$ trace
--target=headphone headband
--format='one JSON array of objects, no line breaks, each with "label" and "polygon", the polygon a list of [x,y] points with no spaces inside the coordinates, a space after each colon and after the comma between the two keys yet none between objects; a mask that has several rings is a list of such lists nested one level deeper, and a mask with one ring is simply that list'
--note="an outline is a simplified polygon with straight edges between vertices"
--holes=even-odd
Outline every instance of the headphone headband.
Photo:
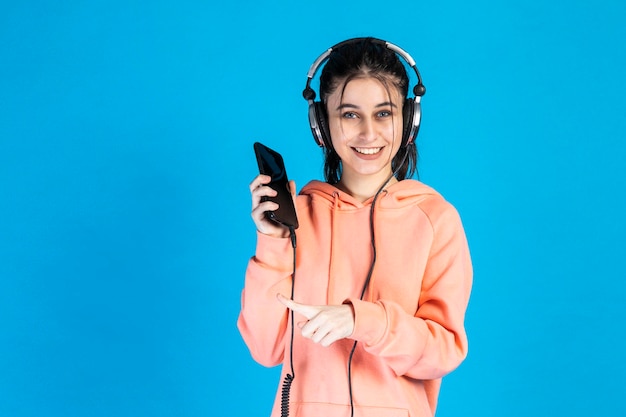
[{"label": "headphone headband", "polygon": [[303,96],[309,103],[309,120],[312,132],[315,139],[319,146],[323,147],[328,140],[330,140],[326,123],[324,105],[320,102],[315,102],[316,94],[310,85],[319,68],[326,62],[333,51],[341,46],[366,40],[383,45],[388,49],[393,51],[405,61],[414,71],[417,77],[417,83],[413,89],[414,98],[410,99],[406,98],[403,110],[404,123],[403,142],[403,147],[413,142],[418,132],[421,118],[421,97],[425,94],[426,90],[422,82],[421,76],[413,58],[408,53],[398,46],[389,42],[380,39],[368,37],[358,37],[349,39],[338,43],[325,51],[313,62],[308,71],[306,85],[303,91]]},{"label": "headphone headband", "polygon": [[[418,82],[412,90],[416,97],[420,97],[424,95],[426,90],[422,82],[421,76],[414,60],[405,50],[390,42],[375,38],[360,37],[348,39],[336,44],[325,51],[313,62],[308,71],[307,76],[307,82],[303,95],[306,100],[314,100],[316,96],[310,85],[311,82],[321,65],[328,59],[333,50],[347,44],[359,42],[364,40],[368,40],[380,44],[393,51],[403,59],[415,72]],[[310,96],[312,92],[312,98]]]}]

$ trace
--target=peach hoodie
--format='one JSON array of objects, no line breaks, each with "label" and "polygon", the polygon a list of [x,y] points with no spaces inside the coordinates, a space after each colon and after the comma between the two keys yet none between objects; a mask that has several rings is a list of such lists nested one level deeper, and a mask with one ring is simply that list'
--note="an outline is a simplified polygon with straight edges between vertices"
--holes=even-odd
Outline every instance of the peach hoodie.
[{"label": "peach hoodie", "polygon": [[[461,221],[456,210],[433,189],[415,180],[405,180],[387,187],[377,198],[374,217],[377,258],[371,280],[363,300],[358,299],[374,254],[371,245],[369,221],[372,199],[362,203],[327,183],[312,181],[302,189],[296,203],[300,226],[297,230],[297,264],[294,301],[315,305],[352,303],[355,314],[355,328],[351,336],[325,348],[302,337],[296,326],[293,343],[294,379],[290,394],[289,417],[350,417],[348,359],[354,340],[358,342],[351,365],[354,417],[430,417],[434,415],[442,377],[456,368],[467,355],[467,340],[464,328],[464,317],[471,289],[472,271],[469,250]],[[266,367],[283,364],[280,383],[291,370],[289,350],[291,330],[289,312],[276,298],[277,292],[289,297],[292,285],[293,251],[290,238],[275,238],[257,233],[257,249],[247,268],[238,328],[254,359]],[[271,417],[280,417],[281,391],[279,387]],[[296,323],[306,319],[296,314]]]}]

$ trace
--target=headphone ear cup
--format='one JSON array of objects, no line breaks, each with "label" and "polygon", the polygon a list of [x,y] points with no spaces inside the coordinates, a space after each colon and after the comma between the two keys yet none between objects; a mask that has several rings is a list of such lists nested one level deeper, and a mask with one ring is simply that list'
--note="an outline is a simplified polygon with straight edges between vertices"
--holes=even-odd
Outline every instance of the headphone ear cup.
[{"label": "headphone ear cup", "polygon": [[316,143],[319,147],[323,147],[324,145],[323,135],[321,131],[319,119],[318,115],[319,111],[319,107],[317,103],[312,100],[309,100],[308,115],[309,122],[311,131],[314,139]]},{"label": "headphone ear cup", "polygon": [[320,147],[328,146],[330,142],[330,133],[327,119],[326,110],[324,104],[320,102],[315,102],[312,104],[314,107],[314,112],[315,122],[312,126],[312,131],[314,125],[318,127],[313,132],[316,141]]},{"label": "headphone ear cup", "polygon": [[413,143],[419,130],[421,115],[421,106],[419,102],[414,99],[406,99],[403,106],[403,126],[402,147],[405,147]]}]

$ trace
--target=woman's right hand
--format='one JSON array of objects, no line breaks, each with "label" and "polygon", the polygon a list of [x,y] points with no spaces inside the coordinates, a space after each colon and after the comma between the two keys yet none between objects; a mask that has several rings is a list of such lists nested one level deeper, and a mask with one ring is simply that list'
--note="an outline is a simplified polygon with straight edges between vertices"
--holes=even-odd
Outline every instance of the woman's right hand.
[{"label": "woman's right hand", "polygon": [[[252,197],[252,209],[251,216],[259,232],[274,237],[289,237],[289,232],[288,228],[268,219],[265,212],[277,210],[279,206],[277,203],[270,201],[262,201],[264,197],[275,197],[278,193],[268,185],[271,180],[271,176],[260,174],[251,182],[249,187]],[[295,183],[292,181],[289,182],[292,197],[295,192]]]}]

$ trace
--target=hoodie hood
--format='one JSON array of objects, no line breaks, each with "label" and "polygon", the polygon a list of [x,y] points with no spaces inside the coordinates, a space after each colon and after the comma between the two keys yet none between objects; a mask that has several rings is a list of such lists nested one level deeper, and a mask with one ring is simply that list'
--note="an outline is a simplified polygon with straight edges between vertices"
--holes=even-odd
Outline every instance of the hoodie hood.
[{"label": "hoodie hood", "polygon": [[[416,180],[403,180],[384,188],[376,200],[376,206],[372,207],[374,196],[362,202],[333,185],[319,181],[311,181],[301,190],[298,199],[298,217],[303,219],[302,224],[311,225],[310,231],[306,226],[296,232],[300,235],[316,236],[308,242],[317,242],[308,251],[316,252],[318,256],[315,260],[316,264],[328,264],[328,287],[325,301],[331,304],[339,304],[349,297],[358,295],[362,291],[363,281],[345,280],[345,276],[364,277],[368,276],[368,269],[373,260],[372,239],[375,233],[376,247],[382,259],[395,257],[394,253],[402,253],[406,248],[406,238],[397,238],[406,234],[407,227],[412,228],[411,223],[423,218],[421,205],[439,194],[431,188]],[[375,270],[368,286],[370,290],[377,286],[378,274]],[[370,291],[366,299],[373,297],[374,292]],[[314,270],[313,265],[305,269]],[[352,248],[348,252],[345,248]]]},{"label": "hoodie hood", "polygon": [[[416,180],[410,179],[406,179],[393,184],[384,188],[381,193],[377,201],[377,207],[386,208],[401,208],[417,204],[429,196],[439,195],[434,189]],[[305,185],[300,192],[301,195],[305,195],[316,199],[327,200],[328,204],[339,210],[347,210],[360,209],[371,205],[374,196],[363,202],[359,201],[347,193],[328,183],[314,180]]]}]

